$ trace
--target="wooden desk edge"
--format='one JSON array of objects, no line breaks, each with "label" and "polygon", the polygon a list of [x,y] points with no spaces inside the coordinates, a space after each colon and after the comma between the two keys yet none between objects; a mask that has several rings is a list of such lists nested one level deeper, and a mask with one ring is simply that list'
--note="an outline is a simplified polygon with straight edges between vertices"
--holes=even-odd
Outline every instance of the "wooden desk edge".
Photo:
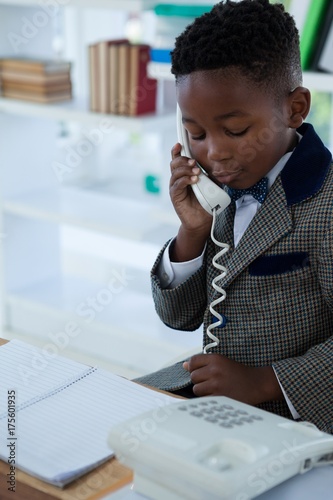
[{"label": "wooden desk edge", "polygon": [[133,481],[133,473],[130,469],[119,463],[118,459],[112,458],[102,465],[69,484],[63,488],[56,487],[34,477],[17,469],[15,473],[16,478],[15,483],[15,492],[13,498],[13,491],[8,490],[7,475],[9,472],[8,464],[0,460],[0,482],[1,500],[12,500],[15,496],[15,500],[56,500],[96,500],[107,494],[120,488]]}]

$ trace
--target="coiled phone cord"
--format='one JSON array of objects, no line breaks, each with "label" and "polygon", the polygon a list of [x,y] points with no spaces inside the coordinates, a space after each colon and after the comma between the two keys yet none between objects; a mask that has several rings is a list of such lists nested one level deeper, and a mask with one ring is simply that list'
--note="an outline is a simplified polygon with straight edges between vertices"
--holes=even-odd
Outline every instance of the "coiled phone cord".
[{"label": "coiled phone cord", "polygon": [[219,340],[211,331],[216,328],[223,324],[224,319],[214,308],[217,304],[221,303],[226,297],[226,291],[216,283],[225,277],[227,273],[227,269],[216,261],[229,250],[229,245],[225,243],[222,243],[217,240],[214,235],[214,231],[216,222],[216,209],[213,210],[213,219],[211,229],[211,238],[215,244],[222,249],[214,256],[212,260],[213,266],[222,272],[212,280],[212,286],[220,295],[218,298],[211,302],[209,309],[212,314],[218,320],[210,324],[207,328],[207,336],[213,341],[206,345],[203,350],[203,354],[208,354],[207,351],[215,347],[219,344]]}]

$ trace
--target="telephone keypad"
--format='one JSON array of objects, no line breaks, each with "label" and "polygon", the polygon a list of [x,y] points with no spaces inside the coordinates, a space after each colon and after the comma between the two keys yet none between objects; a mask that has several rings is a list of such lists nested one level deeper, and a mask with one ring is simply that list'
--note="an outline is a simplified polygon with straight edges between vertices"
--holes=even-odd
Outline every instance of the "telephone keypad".
[{"label": "telephone keypad", "polygon": [[237,409],[229,404],[219,404],[214,399],[209,401],[199,401],[194,403],[178,405],[178,409],[183,412],[188,412],[192,417],[201,418],[208,422],[215,424],[221,427],[230,429],[236,426],[240,426],[252,423],[264,419],[260,416],[255,414],[250,414],[246,411],[242,409]]}]

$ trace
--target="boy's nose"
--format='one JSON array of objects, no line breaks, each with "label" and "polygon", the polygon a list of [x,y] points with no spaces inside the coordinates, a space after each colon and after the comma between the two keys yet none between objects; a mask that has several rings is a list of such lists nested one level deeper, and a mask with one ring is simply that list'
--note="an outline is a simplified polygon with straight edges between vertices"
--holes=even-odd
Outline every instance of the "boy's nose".
[{"label": "boy's nose", "polygon": [[210,161],[215,162],[220,162],[230,158],[230,153],[226,147],[226,145],[220,141],[211,141],[208,145],[207,156]]},{"label": "boy's nose", "polygon": [[219,162],[224,160],[230,158],[230,152],[228,152],[228,149],[226,143],[225,145],[225,141],[221,140],[221,139],[220,135],[217,139],[217,137],[211,137],[207,142],[207,157],[210,161],[215,162]]}]

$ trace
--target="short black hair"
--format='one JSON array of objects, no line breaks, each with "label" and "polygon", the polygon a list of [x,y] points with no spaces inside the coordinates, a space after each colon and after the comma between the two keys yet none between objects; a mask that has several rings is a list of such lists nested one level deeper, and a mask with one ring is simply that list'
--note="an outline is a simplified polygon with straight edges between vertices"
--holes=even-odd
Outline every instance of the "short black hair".
[{"label": "short black hair", "polygon": [[197,71],[208,70],[225,70],[234,68],[238,70],[252,82],[274,94],[276,98],[287,94],[302,84],[302,75],[300,51],[299,34],[292,16],[286,12],[283,5],[278,3],[273,4],[266,0],[244,0],[237,2],[230,0],[226,0],[218,3],[208,12],[197,18],[176,38],[175,47],[171,54],[172,66],[171,71],[176,77],[176,82],[180,82],[182,77]]}]

